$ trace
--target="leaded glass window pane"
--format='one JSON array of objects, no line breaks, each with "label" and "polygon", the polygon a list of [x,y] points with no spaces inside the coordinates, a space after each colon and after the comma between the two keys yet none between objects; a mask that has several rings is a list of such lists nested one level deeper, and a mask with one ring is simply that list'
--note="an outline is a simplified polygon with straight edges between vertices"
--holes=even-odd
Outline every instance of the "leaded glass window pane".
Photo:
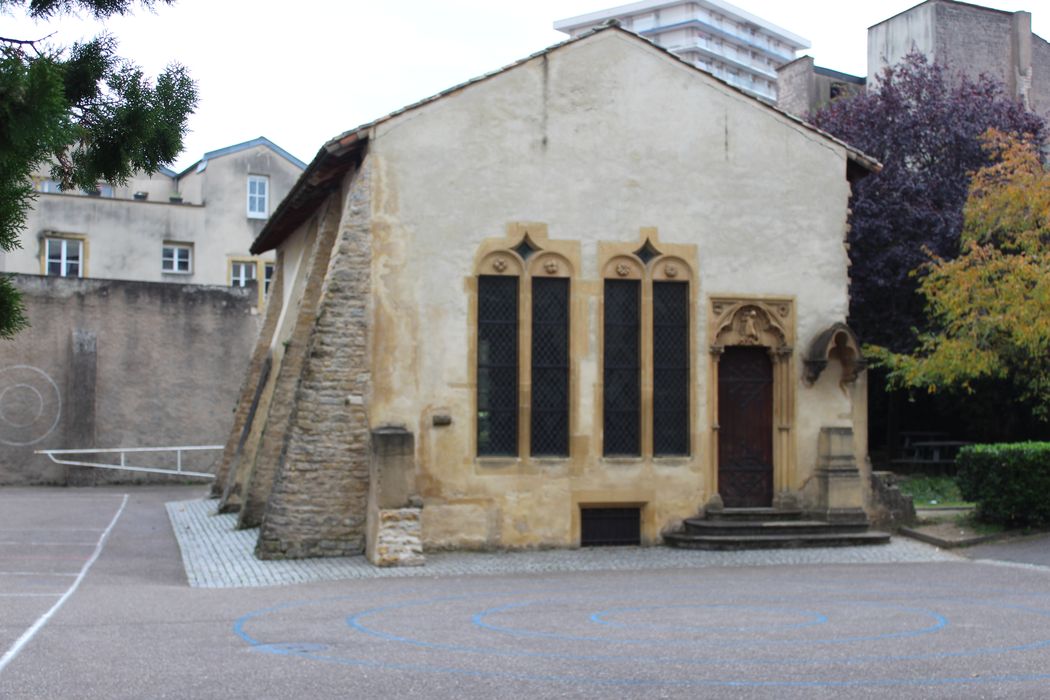
[{"label": "leaded glass window pane", "polygon": [[606,280],[604,284],[604,340],[603,397],[604,455],[640,456],[640,285],[638,280]]},{"label": "leaded glass window pane", "polygon": [[517,440],[518,422],[518,278],[507,276],[479,276],[478,281],[477,397],[477,453],[482,456],[516,456],[518,452]]},{"label": "leaded glass window pane", "polygon": [[688,283],[679,282],[653,281],[653,455],[689,455],[689,312]]},{"label": "leaded glass window pane", "polygon": [[532,283],[532,359],[531,454],[535,456],[569,456],[569,280],[564,278],[535,278]]}]

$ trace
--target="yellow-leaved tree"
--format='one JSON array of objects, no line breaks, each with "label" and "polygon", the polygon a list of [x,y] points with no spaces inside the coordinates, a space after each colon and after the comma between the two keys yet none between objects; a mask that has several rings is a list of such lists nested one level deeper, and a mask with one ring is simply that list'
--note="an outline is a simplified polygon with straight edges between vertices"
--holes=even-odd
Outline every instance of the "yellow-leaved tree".
[{"label": "yellow-leaved tree", "polygon": [[888,368],[890,381],[895,387],[924,388],[930,392],[960,390],[972,393],[979,379],[1007,380],[1014,387],[1016,399],[1030,405],[1036,417],[1050,422],[1050,174],[1034,145],[992,129],[983,136],[984,146],[995,157],[993,164],[979,170],[973,178],[965,207],[961,254],[953,260],[934,258],[919,271],[923,274],[919,287],[933,331],[919,335],[919,345],[913,354],[896,354],[882,348],[868,348],[874,359]]}]

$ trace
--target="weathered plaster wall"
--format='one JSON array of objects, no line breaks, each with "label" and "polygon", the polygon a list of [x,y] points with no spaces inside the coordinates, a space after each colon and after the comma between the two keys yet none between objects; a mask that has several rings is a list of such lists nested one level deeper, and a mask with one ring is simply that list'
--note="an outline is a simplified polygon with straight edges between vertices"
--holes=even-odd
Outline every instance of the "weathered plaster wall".
[{"label": "weathered plaster wall", "polygon": [[[395,425],[417,431],[424,537],[429,547],[571,545],[578,536],[578,504],[643,503],[643,539],[654,543],[661,527],[695,511],[712,490],[706,465],[709,449],[707,300],[710,295],[790,297],[794,299],[799,347],[847,313],[847,257],[843,244],[848,193],[843,149],[667,56],[648,50],[616,31],[562,49],[378,126],[370,145],[373,162],[372,276],[375,301],[373,344],[374,389],[369,418],[372,426]],[[486,240],[503,238],[511,222],[544,222],[548,238],[539,247],[574,241],[580,252],[573,282],[574,341],[572,458],[565,460],[528,459],[497,463],[474,458],[472,288],[479,249]],[[688,459],[605,460],[601,456],[601,419],[596,398],[599,380],[600,244],[641,244],[643,227],[656,227],[656,245],[692,246],[693,285],[694,415],[698,438]],[[792,361],[796,400],[796,489],[806,480],[815,463],[819,427],[851,425],[850,402],[836,387],[802,387],[799,365]],[[434,427],[434,413],[451,414],[451,426]]]},{"label": "weathered plaster wall", "polygon": [[937,5],[933,3],[925,3],[868,28],[867,59],[867,78],[869,86],[873,86],[885,66],[894,65],[912,50],[916,50],[930,57],[935,57],[936,41],[936,17]]},{"label": "weathered plaster wall", "polygon": [[[259,325],[254,289],[14,275],[15,285],[22,291],[32,326],[9,341],[0,341],[0,484],[23,484],[163,480],[169,477],[74,469],[72,474],[32,450],[44,449],[222,444],[232,424],[234,407]],[[210,468],[219,455],[210,453],[185,459],[185,467]]]},{"label": "weathered plaster wall", "polygon": [[1032,74],[1031,109],[1044,118],[1050,120],[1050,43],[1038,36],[1033,34],[1031,43],[1032,53]]}]

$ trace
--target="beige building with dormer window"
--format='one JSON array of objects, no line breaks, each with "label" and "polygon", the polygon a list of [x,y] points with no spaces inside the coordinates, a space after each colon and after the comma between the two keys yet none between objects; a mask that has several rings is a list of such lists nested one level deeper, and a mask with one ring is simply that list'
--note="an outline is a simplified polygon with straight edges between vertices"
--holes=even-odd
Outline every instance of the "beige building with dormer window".
[{"label": "beige building with dormer window", "polygon": [[272,255],[253,256],[248,250],[280,200],[286,195],[306,164],[263,137],[206,153],[203,158],[178,174],[166,168],[151,176],[138,175],[122,186],[102,182],[94,192],[63,192],[42,168],[33,179],[38,194],[29,213],[19,249],[0,253],[0,272],[190,284],[243,286],[251,281],[259,281],[260,303],[274,271]]}]

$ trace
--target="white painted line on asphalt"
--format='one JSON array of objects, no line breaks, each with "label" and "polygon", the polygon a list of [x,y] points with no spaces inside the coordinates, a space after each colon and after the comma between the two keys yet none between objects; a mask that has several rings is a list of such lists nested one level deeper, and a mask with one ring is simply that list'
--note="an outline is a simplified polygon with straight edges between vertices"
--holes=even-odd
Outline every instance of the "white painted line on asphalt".
[{"label": "white painted line on asphalt", "polygon": [[[53,503],[57,501],[83,501],[101,499],[109,500],[122,497],[117,494],[108,495],[101,494],[90,496],[81,496],[73,495],[65,496],[58,494],[54,496],[22,496],[13,493],[10,498],[18,502],[33,501],[45,501],[49,503]],[[6,500],[4,496],[0,496],[0,502]]]},{"label": "white painted line on asphalt", "polygon": [[8,541],[0,541],[0,546],[15,546],[19,545],[38,546],[95,546],[96,543],[92,542],[30,542]]},{"label": "white painted line on asphalt", "polygon": [[101,554],[105,542],[124,510],[128,501],[128,495],[124,494],[121,504],[117,511],[97,542],[94,552],[82,568],[73,583],[54,605],[37,620],[14,644],[0,659],[0,674],[17,656],[28,643],[73,594],[79,586],[92,566]]},{"label": "white painted line on asphalt", "polygon": [[30,576],[53,577],[74,577],[78,576],[78,573],[57,572],[26,572],[22,571],[12,572],[8,572],[0,571],[0,576],[8,575],[9,576]]},{"label": "white painted line on asphalt", "polygon": [[0,532],[102,532],[105,528],[76,528],[72,527],[68,528],[35,528],[19,527],[17,528],[0,528]]},{"label": "white painted line on asphalt", "polygon": [[1050,572],[1050,566],[1018,562],[986,559],[975,559],[973,563],[1011,568],[1016,568],[1044,572]]}]

